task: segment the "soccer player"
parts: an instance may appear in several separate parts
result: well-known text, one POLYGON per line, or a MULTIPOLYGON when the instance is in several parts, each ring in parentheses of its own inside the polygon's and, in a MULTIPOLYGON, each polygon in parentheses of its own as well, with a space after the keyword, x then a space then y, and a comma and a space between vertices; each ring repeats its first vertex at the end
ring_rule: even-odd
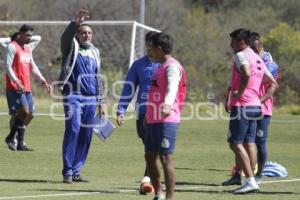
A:
MULTIPOLYGON (((149 89, 152 77, 152 75, 156 69, 158 64, 157 62, 154 62, 150 52, 149 51, 149 44, 151 36, 156 32, 151 31, 146 34, 145 41, 147 55, 137 60, 133 63, 126 76, 124 85, 122 90, 120 99, 118 104, 117 115, 117 124, 121 127, 124 123, 124 116, 126 112, 128 106, 131 101, 134 97, 137 89, 138 88, 136 103, 137 118, 136 123, 136 128, 138 136, 144 144, 145 130, 143 123, 146 111, 146 105, 148 89, 149 89)), ((143 195, 148 194, 146 193, 155 191, 150 183, 150 179, 148 171, 146 166, 144 177, 141 181, 140 190, 140 194, 143 195)))
POLYGON ((89 182, 81 176, 80 172, 85 163, 89 150, 92 137, 93 121, 98 107, 100 117, 105 114, 104 107, 103 90, 101 78, 101 74, 100 55, 99 50, 91 44, 93 34, 91 26, 83 23, 89 16, 88 10, 80 9, 77 13, 74 20, 67 26, 62 35, 61 40, 62 62, 62 67, 59 79, 61 84, 60 86, 63 96, 63 103, 65 115, 65 128, 62 151, 63 163, 63 168, 62 172, 63 178, 63 182, 70 184, 74 182, 89 182))
MULTIPOLYGON (((262 110, 263 118, 257 121, 257 133, 255 141, 257 149, 257 161, 258 169, 255 178, 257 183, 260 184, 262 179, 262 174, 265 163, 266 162, 268 153, 267 148, 267 143, 266 143, 268 135, 268 128, 271 119, 273 106, 273 95, 276 90, 276 86, 263 81, 260 87, 259 95, 262 106, 262 110)), ((260 35, 255 32, 251 32, 251 41, 250 45, 253 50, 261 57, 265 64, 267 68, 271 73, 276 80, 278 76, 278 65, 274 62, 272 57, 270 53, 264 51, 262 44, 260 40, 260 35)))
MULTIPOLYGON (((10 37, 4 38, 0 38, 0 44, 5 48, 7 48, 8 44, 13 41, 16 41, 19 36, 19 32, 14 32, 10 37)), ((30 40, 28 44, 27 44, 31 50, 32 51, 35 49, 40 42, 41 40, 41 36, 37 35, 33 35, 30 40)), ((15 116, 15 110, 12 110, 8 113, 11 115, 10 122, 10 129, 11 129, 14 122, 15 116)), ((17 147, 17 141, 15 138, 14 143, 6 143, 8 144, 8 148, 14 151, 17 147)), ((27 127, 31 121, 33 117, 30 113, 25 119, 24 122, 25 127, 27 127)), ((26 145, 25 142, 24 140, 24 145, 26 145)))
POLYGON ((250 43, 250 31, 245 29, 238 29, 230 33, 231 41, 231 46, 235 54, 234 57, 234 63, 232 71, 231 85, 229 103, 230 117, 228 137, 228 141, 231 149, 234 153, 238 164, 245 174, 246 180, 242 186, 233 191, 234 194, 241 194, 259 191, 259 187, 256 182, 253 173, 256 163, 255 137, 256 133, 256 120, 261 116, 261 105, 259 97, 259 89, 264 76, 269 81, 277 85, 276 81, 267 69, 261 58, 249 47, 250 43))
POLYGON ((154 59, 160 62, 160 64, 154 74, 153 73, 152 82, 148 94, 148 98, 146 108, 146 114, 145 121, 146 125, 145 146, 145 157, 153 186, 155 190, 155 195, 154 200, 161 200, 165 199, 170 200, 174 200, 175 176, 175 171, 172 158, 172 155, 175 149, 175 143, 178 126, 180 122, 180 116, 185 97, 186 89, 186 79, 185 70, 178 61, 171 56, 173 42, 172 37, 164 33, 155 33, 151 38, 151 42, 149 46, 150 52, 154 59), (157 161, 160 158, 164 173, 166 189, 166 199, 164 196, 160 176, 160 167, 157 161))
POLYGON ((10 132, 6 138, 5 141, 11 150, 28 151, 34 150, 29 148, 24 144, 25 130, 25 125, 29 123, 33 117, 34 108, 34 104, 31 92, 30 73, 32 71, 34 75, 38 77, 41 83, 46 89, 50 93, 51 87, 42 75, 34 62, 32 58, 32 50, 33 48, 28 45, 32 37, 33 32, 33 28, 31 26, 24 24, 20 29, 18 34, 15 34, 15 38, 7 45, 6 50, 5 59, 6 81, 6 93, 9 110, 9 113, 15 115, 13 122, 11 124, 10 132), (18 132, 17 139, 17 146, 15 146, 14 140, 16 132, 18 132))
MULTIPOLYGON (((257 133, 255 141, 257 149, 257 171, 255 177, 256 182, 259 184, 261 183, 263 167, 267 159, 267 147, 266 142, 268 134, 268 127, 272 113, 273 103, 273 99, 272 95, 276 92, 276 88, 275 84, 269 83, 263 80, 260 87, 259 94, 260 100, 262 104, 262 110, 263 118, 258 120, 257 121, 257 133)), ((271 72, 272 76, 276 79, 278 75, 278 65, 274 62, 272 57, 270 53, 264 51, 260 40, 260 36, 257 32, 252 32, 250 40, 250 47, 261 57, 267 68, 271 72)), ((240 166, 238 166, 238 162, 236 160, 236 165, 235 172, 232 177, 228 180, 221 184, 227 186, 230 185, 240 185, 241 183, 240 166)))

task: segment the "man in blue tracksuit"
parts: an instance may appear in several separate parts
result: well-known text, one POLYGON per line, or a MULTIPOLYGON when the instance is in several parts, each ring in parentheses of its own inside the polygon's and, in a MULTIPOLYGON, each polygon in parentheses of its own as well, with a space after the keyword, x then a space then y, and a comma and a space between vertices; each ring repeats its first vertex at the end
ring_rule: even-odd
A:
MULTIPOLYGON (((148 44, 151 40, 151 36, 156 32, 151 31, 146 34, 145 40, 147 55, 135 61, 132 65, 126 76, 124 85, 121 94, 117 109, 117 124, 121 127, 124 123, 124 116, 126 112, 128 106, 132 99, 134 98, 137 88, 139 88, 136 101, 136 108, 137 114, 136 127, 138 135, 144 143, 145 127, 144 129, 143 121, 145 116, 146 110, 147 93, 151 83, 152 75, 156 69, 159 63, 153 61, 150 54, 148 50, 148 44)), ((141 182, 140 190, 140 194, 145 194, 149 192, 153 191, 153 188, 150 184, 150 179, 147 170, 146 166, 144 177, 141 182)))
POLYGON ((80 175, 80 171, 86 160, 92 137, 92 126, 97 106, 99 107, 99 114, 105 114, 103 108, 103 90, 100 78, 100 54, 98 49, 91 44, 92 34, 92 28, 87 24, 83 24, 83 22, 88 16, 88 11, 81 9, 77 14, 74 20, 67 27, 63 33, 61 39, 62 63, 62 68, 59 79, 60 83, 60 88, 63 94, 63 103, 65 115, 65 130, 63 142, 62 157, 63 155, 63 167, 62 174, 64 183, 81 182, 89 182, 80 175))

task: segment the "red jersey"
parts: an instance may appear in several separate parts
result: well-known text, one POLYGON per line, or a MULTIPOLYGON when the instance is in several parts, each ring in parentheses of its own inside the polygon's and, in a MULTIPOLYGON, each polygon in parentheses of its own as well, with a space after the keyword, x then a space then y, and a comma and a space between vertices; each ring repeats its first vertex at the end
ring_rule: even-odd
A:
MULTIPOLYGON (((30 49, 26 44, 23 49, 17 42, 14 41, 10 43, 15 46, 15 50, 16 50, 12 65, 12 68, 16 76, 20 82, 24 87, 25 92, 30 92, 31 90, 30 77, 30 73, 32 68, 31 59, 31 51, 30 49)), ((6 89, 9 90, 13 90, 17 92, 18 88, 15 82, 10 79, 8 75, 6 75, 6 89)))

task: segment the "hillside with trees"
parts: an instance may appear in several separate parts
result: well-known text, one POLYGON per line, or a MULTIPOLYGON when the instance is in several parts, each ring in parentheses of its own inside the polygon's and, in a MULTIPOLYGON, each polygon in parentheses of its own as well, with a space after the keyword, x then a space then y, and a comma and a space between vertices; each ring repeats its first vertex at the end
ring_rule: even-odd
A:
MULTIPOLYGON (((187 72, 188 82, 188 101, 208 101, 207 94, 214 94, 214 98, 209 98, 210 101, 223 102, 230 75, 232 52, 230 46, 229 34, 232 30, 243 27, 258 32, 262 35, 265 50, 271 52, 274 59, 280 66, 279 89, 276 95, 276 101, 278 105, 299 104, 300 82, 300 12, 300 1, 296 0, 181 0, 146 0, 145 24, 169 33, 174 37, 175 45, 173 55, 178 58, 185 67, 187 72)), ((24 0, 0 0, 0 21, 19 20, 71 20, 77 10, 83 6, 90 11, 91 20, 138 20, 139 14, 139 0, 24 0)), ((101 50, 104 74, 108 75, 109 83, 122 79, 124 74, 128 68, 128 59, 130 43, 130 27, 119 29, 106 26, 97 26, 94 30, 94 44, 101 50)), ((40 34, 43 38, 41 43, 34 52, 34 59, 49 80, 56 80, 60 65, 60 53, 59 42, 64 26, 34 26, 36 34, 40 34)), ((17 30, 18 26, 10 25, 0 25, 0 37, 7 37, 17 30)), ((4 58, 2 49, 0 53, 0 63, 2 67, 4 58)), ((3 80, 0 80, 1 94, 4 94, 3 80)), ((3 67, 1 72, 3 75, 3 67)))

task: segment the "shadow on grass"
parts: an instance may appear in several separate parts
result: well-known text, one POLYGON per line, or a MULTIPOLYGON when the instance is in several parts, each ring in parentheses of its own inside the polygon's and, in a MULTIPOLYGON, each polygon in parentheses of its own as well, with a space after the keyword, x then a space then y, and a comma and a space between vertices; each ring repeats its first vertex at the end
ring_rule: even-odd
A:
POLYGON ((199 183, 185 182, 176 182, 177 187, 178 185, 182 186, 182 185, 197 186, 220 186, 220 184, 210 183, 199 183))
POLYGON ((1 179, 0 177, 0 182, 5 182, 20 183, 46 183, 57 184, 62 182, 60 181, 44 180, 38 179, 1 179))
POLYGON ((68 189, 38 189, 38 191, 42 191, 57 192, 70 192, 83 193, 87 193, 104 194, 121 194, 119 193, 131 195, 135 193, 129 193, 123 192, 116 190, 84 190, 80 189, 76 190, 77 189, 70 189, 72 190, 68 189))
POLYGON ((197 168, 199 169, 195 168, 181 167, 177 167, 174 169, 179 170, 188 170, 186 171, 192 170, 207 171, 218 171, 216 172, 222 171, 220 172, 226 171, 230 171, 228 169, 224 170, 226 169, 217 169, 211 168, 207 169, 203 169, 197 168))

